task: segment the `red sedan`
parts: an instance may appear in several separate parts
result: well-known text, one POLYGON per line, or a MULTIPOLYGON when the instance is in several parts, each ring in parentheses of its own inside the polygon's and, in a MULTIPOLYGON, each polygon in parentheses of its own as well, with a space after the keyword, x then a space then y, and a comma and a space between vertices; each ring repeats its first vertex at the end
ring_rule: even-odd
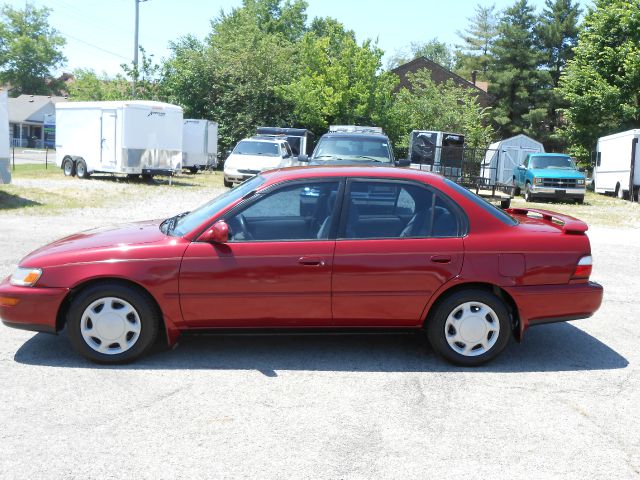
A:
POLYGON ((151 221, 83 232, 52 243, 26 256, 12 275, 0 285, 0 317, 7 326, 56 333, 65 328, 72 343, 81 354, 96 362, 121 364, 145 354, 159 337, 172 346, 184 332, 269 329, 399 329, 425 330, 433 349, 448 360, 463 365, 479 365, 497 356, 513 335, 519 341, 528 326, 589 317, 601 306, 603 287, 589 280, 592 262, 586 224, 572 217, 531 209, 499 210, 455 183, 436 175, 408 169, 357 167, 311 167, 270 171, 253 178, 195 210, 163 221, 151 221))

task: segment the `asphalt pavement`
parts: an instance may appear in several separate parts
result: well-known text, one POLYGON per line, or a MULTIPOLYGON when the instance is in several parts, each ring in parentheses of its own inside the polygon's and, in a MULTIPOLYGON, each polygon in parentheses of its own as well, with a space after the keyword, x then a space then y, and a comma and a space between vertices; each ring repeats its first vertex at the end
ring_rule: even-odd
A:
MULTIPOLYGON (((493 363, 474 370, 452 366, 437 358, 420 335, 282 336, 207 336, 183 338, 176 350, 160 350, 134 364, 116 367, 95 366, 75 354, 65 336, 50 336, 0 327, 0 479, 125 479, 224 478, 288 479, 561 478, 640 478, 640 245, 639 230, 593 228, 590 232, 595 263, 592 278, 605 286, 605 300, 599 312, 590 319, 530 328, 521 344, 512 343, 493 363)), ((26 221, 7 213, 3 218, 2 242, 21 242, 20 252, 35 247, 68 228, 61 218, 37 218, 40 239, 26 221)), ((16 248, 0 250, 1 275, 8 274, 7 266, 18 261, 16 248)))

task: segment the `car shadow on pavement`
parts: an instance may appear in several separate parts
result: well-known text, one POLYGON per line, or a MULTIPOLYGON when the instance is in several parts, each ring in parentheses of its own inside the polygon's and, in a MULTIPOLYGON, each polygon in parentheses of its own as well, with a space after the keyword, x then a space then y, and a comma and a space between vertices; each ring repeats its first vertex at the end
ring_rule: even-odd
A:
POLYGON ((487 365, 472 369, 453 366, 436 356, 422 334, 333 335, 203 335, 183 337, 175 350, 159 349, 131 365, 103 366, 94 364, 81 357, 73 350, 65 335, 36 334, 19 348, 14 357, 15 361, 22 364, 76 368, 159 370, 185 369, 256 370, 267 376, 277 376, 277 372, 287 370, 373 372, 423 372, 464 371, 487 372, 536 372, 620 369, 629 365, 627 360, 605 344, 571 324, 554 324, 536 327, 528 331, 522 344, 511 343, 499 357, 487 365))

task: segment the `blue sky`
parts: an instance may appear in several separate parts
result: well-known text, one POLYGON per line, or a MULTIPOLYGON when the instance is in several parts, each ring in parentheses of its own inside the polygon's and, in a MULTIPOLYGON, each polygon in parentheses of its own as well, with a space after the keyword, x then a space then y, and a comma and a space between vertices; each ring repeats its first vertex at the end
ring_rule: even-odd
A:
MULTIPOLYGON (((422 42, 435 38, 454 45, 460 41, 455 32, 468 26, 467 18, 473 15, 477 0, 420 1, 411 0, 378 1, 372 0, 309 0, 308 15, 310 19, 316 16, 332 16, 356 32, 359 42, 368 38, 378 40, 378 44, 387 54, 385 60, 396 51, 409 45, 413 41, 422 42)), ((53 10, 49 22, 66 37, 65 54, 68 60, 62 71, 70 71, 78 67, 89 68, 112 75, 120 71, 120 64, 130 62, 133 54, 134 0, 29 0, 37 6, 47 6, 53 10)), ((221 9, 227 11, 242 4, 241 0, 149 0, 140 4, 140 44, 158 60, 169 55, 168 42, 190 33, 203 39, 210 30, 210 20, 218 15, 221 9)), ((482 4, 494 4, 500 9, 513 4, 515 0, 496 0, 482 4)), ((23 7, 26 0, 0 0, 16 7, 23 7)), ((532 4, 541 10, 545 0, 532 0, 532 4)), ((589 0, 581 0, 582 6, 590 4, 589 0)))

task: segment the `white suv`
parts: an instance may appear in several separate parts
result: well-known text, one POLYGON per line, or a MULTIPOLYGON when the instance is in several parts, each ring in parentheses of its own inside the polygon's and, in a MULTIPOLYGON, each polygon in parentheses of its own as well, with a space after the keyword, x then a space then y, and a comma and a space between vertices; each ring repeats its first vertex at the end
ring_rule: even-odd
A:
POLYGON ((272 136, 258 136, 242 140, 238 143, 224 163, 224 186, 231 187, 263 171, 283 167, 293 166, 299 164, 294 159, 291 148, 286 140, 272 136))

